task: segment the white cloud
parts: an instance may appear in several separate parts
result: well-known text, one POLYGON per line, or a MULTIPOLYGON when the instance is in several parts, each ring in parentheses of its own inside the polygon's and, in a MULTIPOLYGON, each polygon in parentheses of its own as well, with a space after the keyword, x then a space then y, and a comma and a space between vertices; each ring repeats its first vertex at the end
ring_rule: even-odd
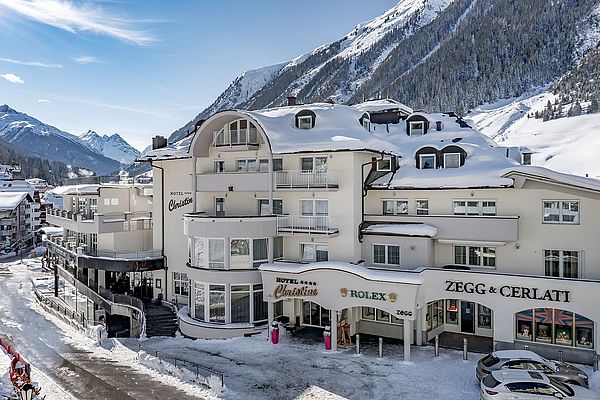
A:
POLYGON ((23 84, 24 82, 22 78, 16 75, 11 73, 7 73, 7 74, 0 75, 0 76, 9 82, 17 84, 23 84))
POLYGON ((38 103, 43 103, 41 104, 50 105, 48 106, 52 105, 52 102, 50 100, 46 99, 37 99, 38 103))
POLYGON ((42 67, 49 68, 63 68, 63 65, 59 64, 48 64, 40 62, 34 61, 24 61, 8 58, 6 58, 0 57, 0 62, 4 62, 14 64, 28 66, 42 67))
POLYGON ((81 4, 76 4, 71 0, 0 0, 0 5, 5 7, 27 18, 68 31, 72 33, 90 32, 115 38, 125 42, 141 45, 148 45, 156 40, 149 32, 133 28, 134 21, 122 18, 112 14, 99 7, 87 3, 81 4))
POLYGON ((77 57, 73 57, 72 60, 80 64, 102 64, 106 63, 106 62, 94 56, 81 56, 77 57))

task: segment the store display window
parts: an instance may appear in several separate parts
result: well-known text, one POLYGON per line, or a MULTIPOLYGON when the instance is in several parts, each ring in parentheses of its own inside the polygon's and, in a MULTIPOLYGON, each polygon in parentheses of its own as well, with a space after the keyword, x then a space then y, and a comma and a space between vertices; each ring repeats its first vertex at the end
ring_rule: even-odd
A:
POLYGON ((590 349, 594 348, 593 341, 593 329, 594 325, 593 321, 578 314, 576 314, 575 319, 575 333, 576 347, 588 348, 590 349))
POLYGON ((594 325, 593 321, 581 315, 566 310, 547 308, 537 308, 522 311, 516 314, 516 340, 533 341, 564 346, 594 349, 594 325))
POLYGON ((478 327, 484 329, 492 329, 492 313, 491 309, 482 305, 479 304, 477 305, 478 309, 478 327))
POLYGON ((533 335, 533 310, 525 310, 516 314, 516 328, 517 326, 516 339, 521 340, 532 341, 533 335))
POLYGON ((458 300, 446 300, 446 324, 454 325, 458 325, 458 300))

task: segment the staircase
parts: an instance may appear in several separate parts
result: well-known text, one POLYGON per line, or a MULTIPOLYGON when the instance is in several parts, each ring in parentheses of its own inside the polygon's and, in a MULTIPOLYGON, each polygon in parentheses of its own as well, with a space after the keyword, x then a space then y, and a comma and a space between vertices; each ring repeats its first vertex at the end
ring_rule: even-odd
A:
POLYGON ((146 337, 161 336, 174 336, 178 329, 178 321, 176 313, 171 308, 148 301, 144 303, 144 310, 146 325, 146 337))

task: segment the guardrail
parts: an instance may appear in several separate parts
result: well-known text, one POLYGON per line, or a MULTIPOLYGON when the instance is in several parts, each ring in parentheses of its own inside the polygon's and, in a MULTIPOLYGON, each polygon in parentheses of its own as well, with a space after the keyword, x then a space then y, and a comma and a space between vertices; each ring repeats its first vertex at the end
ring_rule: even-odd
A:
POLYGON ((87 250, 87 249, 83 251, 83 253, 90 256, 95 257, 118 258, 121 258, 134 260, 137 259, 158 258, 162 257, 162 250, 129 251, 122 251, 118 252, 107 250, 87 250))
POLYGON ((280 171, 275 171, 275 187, 278 189, 291 189, 296 188, 309 189, 313 188, 318 189, 336 189, 339 187, 338 180, 338 171, 333 170, 319 171, 287 170, 280 171))
POLYGON ((339 233, 339 218, 336 216, 315 216, 293 215, 285 215, 281 216, 277 216, 277 234, 320 234, 331 235, 339 233))
POLYGON ((224 373, 201 365, 190 361, 181 359, 169 354, 155 350, 151 350, 145 349, 140 343, 138 346, 139 351, 144 351, 149 354, 152 355, 160 360, 173 365, 178 368, 184 368, 195 374, 197 378, 201 377, 208 378, 215 375, 220 381, 221 387, 224 387, 224 373))
POLYGON ((85 314, 82 312, 77 312, 73 310, 68 309, 51 298, 45 296, 38 290, 34 288, 34 293, 38 300, 44 304, 55 310, 59 313, 79 324, 84 328, 85 328, 89 325, 89 321, 85 318, 85 314))

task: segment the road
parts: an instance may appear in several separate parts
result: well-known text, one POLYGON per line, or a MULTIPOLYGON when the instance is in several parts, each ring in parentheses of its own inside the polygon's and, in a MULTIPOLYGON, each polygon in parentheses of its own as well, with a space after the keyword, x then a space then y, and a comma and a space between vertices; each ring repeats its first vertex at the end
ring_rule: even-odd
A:
POLYGON ((114 361, 96 356, 93 352, 78 348, 64 340, 64 333, 51 322, 27 306, 33 298, 31 284, 27 282, 29 271, 13 262, 11 268, 13 275, 0 275, 0 332, 11 335, 19 352, 25 356, 34 366, 68 392, 76 399, 103 400, 107 399, 118 400, 148 399, 153 400, 174 399, 189 400, 198 398, 186 393, 182 390, 154 379, 149 375, 133 370, 114 361))

